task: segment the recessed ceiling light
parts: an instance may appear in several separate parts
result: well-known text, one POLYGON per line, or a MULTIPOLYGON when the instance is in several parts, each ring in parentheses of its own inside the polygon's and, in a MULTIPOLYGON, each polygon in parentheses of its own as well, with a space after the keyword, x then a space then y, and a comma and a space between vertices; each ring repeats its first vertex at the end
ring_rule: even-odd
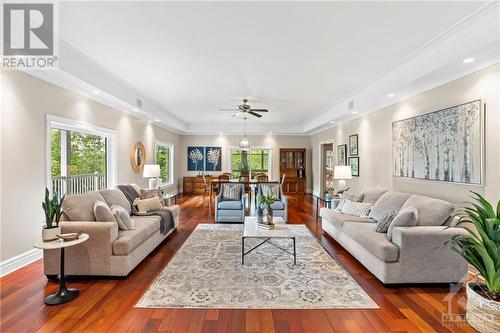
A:
POLYGON ((133 111, 137 112, 138 110, 138 108, 133 108, 133 111))
POLYGON ((388 94, 387 96, 388 98, 392 98, 396 96, 397 95, 390 93, 392 94, 388 94))
POLYGON ((330 121, 330 124, 334 124, 336 122, 334 121, 330 121))
POLYGON ((353 114, 357 114, 359 112, 355 110, 352 111, 353 114))
POLYGON ((94 90, 93 93, 97 95, 101 94, 100 93, 100 91, 96 90, 94 90))
POLYGON ((272 135, 272 132, 270 131, 267 133, 270 135, 272 135))
POLYGON ((160 122, 160 119, 155 119, 156 122, 160 122))
POLYGON ((222 130, 220 133, 219 131, 219 135, 223 135, 223 134, 222 130))
POLYGON ((467 58, 463 60, 463 63, 470 63, 474 61, 474 58, 467 58))

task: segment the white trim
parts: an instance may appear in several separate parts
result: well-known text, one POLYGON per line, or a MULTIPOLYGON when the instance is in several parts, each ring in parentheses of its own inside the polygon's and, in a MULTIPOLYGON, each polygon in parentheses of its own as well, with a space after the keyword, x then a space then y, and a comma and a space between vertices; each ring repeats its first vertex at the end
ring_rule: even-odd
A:
POLYGON ((169 181, 165 183, 162 183, 158 184, 158 187, 166 187, 170 186, 174 184, 174 148, 174 144, 169 142, 157 140, 155 140, 154 151, 154 160, 156 165, 157 163, 156 156, 156 152, 157 146, 165 146, 169 148, 169 181))
POLYGON ((106 137, 107 141, 107 148, 106 155, 107 159, 106 163, 107 181, 107 186, 110 187, 117 184, 117 144, 116 139, 117 135, 115 130, 110 129, 93 125, 83 122, 71 119, 63 118, 55 115, 47 114, 46 117, 46 186, 52 192, 51 171, 51 129, 53 128, 78 132, 106 137))
POLYGON ((4 261, 0 262, 0 277, 2 277, 33 262, 42 258, 43 256, 43 251, 39 249, 32 249, 28 251, 21 254, 8 259, 4 261))

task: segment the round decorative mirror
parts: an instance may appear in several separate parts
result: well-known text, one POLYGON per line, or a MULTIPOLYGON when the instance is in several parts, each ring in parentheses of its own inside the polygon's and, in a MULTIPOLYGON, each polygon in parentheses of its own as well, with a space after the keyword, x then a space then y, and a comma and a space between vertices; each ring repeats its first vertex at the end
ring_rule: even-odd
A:
POLYGON ((132 147, 130 154, 130 158, 131 166, 135 173, 139 173, 143 168, 146 160, 146 151, 144 145, 140 142, 136 142, 132 147))

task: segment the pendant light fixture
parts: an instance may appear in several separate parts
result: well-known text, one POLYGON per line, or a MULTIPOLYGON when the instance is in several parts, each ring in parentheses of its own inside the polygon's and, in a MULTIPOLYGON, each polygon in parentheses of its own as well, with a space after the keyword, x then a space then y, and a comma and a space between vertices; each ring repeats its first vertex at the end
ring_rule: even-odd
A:
POLYGON ((246 122, 247 118, 245 116, 244 121, 244 136, 243 138, 239 140, 239 146, 240 150, 244 151, 248 151, 250 148, 250 140, 247 138, 246 133, 246 122))

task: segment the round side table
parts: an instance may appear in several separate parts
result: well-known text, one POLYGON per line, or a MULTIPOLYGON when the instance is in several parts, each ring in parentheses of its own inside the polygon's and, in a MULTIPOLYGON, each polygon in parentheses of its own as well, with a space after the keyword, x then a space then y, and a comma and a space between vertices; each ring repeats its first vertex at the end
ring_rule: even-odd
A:
POLYGON ((84 242, 89 239, 89 235, 84 233, 77 239, 69 241, 57 240, 45 242, 41 239, 34 243, 32 247, 45 250, 60 249, 60 283, 58 292, 54 294, 49 295, 45 300, 45 304, 50 305, 56 305, 65 303, 79 296, 79 289, 68 289, 66 286, 66 282, 64 270, 65 262, 64 256, 65 248, 79 244, 84 242))

